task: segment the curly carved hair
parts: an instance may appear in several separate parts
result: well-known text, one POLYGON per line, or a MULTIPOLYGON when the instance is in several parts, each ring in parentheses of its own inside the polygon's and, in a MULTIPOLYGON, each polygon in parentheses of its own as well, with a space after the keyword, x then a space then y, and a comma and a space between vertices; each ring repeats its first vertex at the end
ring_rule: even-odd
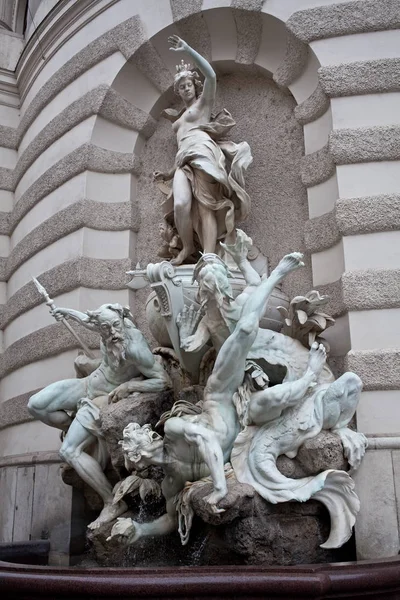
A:
POLYGON ((118 442, 121 446, 124 454, 131 462, 138 462, 141 457, 141 450, 150 445, 156 440, 162 440, 162 437, 157 432, 153 431, 151 425, 147 424, 141 426, 137 423, 130 423, 123 429, 123 439, 118 442))
POLYGON ((101 317, 105 311, 113 311, 122 319, 128 318, 133 324, 133 317, 129 307, 127 306, 123 306, 118 303, 110 304, 102 304, 97 310, 91 311, 85 311, 89 318, 89 322, 95 325, 100 325, 101 317))

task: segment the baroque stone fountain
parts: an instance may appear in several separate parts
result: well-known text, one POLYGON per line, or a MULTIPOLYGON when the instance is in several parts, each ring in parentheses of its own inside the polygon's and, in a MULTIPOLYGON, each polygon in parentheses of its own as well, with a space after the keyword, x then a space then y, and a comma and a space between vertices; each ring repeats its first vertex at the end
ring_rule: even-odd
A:
POLYGON ((75 362, 77 378, 53 383, 31 397, 28 408, 34 417, 62 431, 61 457, 67 464, 63 479, 84 489, 91 508, 99 513, 87 528, 92 557, 97 564, 134 566, 223 564, 290 565, 353 559, 351 536, 359 505, 350 471, 358 467, 367 447, 366 437, 353 429, 353 419, 363 384, 355 373, 345 373, 336 380, 326 361, 330 348, 320 335, 334 320, 323 311, 329 299, 315 290, 289 300, 279 287, 283 280, 303 265, 301 253, 287 254, 269 274, 266 260, 238 225, 250 214, 250 199, 245 189, 244 173, 253 159, 247 142, 234 143, 226 137, 235 122, 227 111, 212 115, 217 77, 207 61, 177 36, 170 37, 171 50, 188 53, 205 79, 183 61, 177 68, 174 87, 184 104, 182 111, 165 110, 177 137, 178 149, 173 168, 167 173, 155 172, 154 178, 165 196, 161 246, 157 255, 164 260, 130 272, 130 289, 151 288, 145 311, 151 333, 160 345, 153 350, 134 323, 130 308, 110 303, 84 313, 56 306, 39 284, 54 317, 71 328, 71 320, 100 335, 100 356, 91 356, 85 346, 75 362))

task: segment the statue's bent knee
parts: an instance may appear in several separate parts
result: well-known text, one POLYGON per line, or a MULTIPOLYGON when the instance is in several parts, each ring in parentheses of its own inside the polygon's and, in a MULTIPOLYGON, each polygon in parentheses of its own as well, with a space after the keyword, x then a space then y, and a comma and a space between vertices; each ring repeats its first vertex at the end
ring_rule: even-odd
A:
POLYGON ((79 454, 76 449, 71 446, 70 444, 66 444, 64 443, 61 447, 59 451, 59 455, 61 459, 65 462, 69 463, 74 459, 78 458, 79 454))
POLYGON ((347 372, 343 374, 343 375, 340 379, 345 382, 347 391, 348 393, 353 392, 361 392, 363 386, 362 382, 360 378, 357 374, 351 372, 347 372))

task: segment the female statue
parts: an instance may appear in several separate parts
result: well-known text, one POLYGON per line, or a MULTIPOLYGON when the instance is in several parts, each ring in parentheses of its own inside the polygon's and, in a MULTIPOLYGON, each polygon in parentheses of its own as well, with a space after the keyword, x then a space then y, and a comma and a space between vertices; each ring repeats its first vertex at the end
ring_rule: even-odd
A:
POLYGON ((184 103, 184 108, 179 112, 169 109, 163 114, 173 122, 172 126, 177 136, 178 150, 173 168, 168 173, 154 172, 155 181, 173 180, 172 190, 167 201, 167 214, 173 212, 174 222, 182 243, 182 248, 179 253, 171 262, 179 266, 195 252, 194 231, 196 232, 203 251, 207 253, 216 251, 217 240, 224 239, 230 242, 234 241, 235 224, 248 216, 250 205, 250 199, 244 188, 243 172, 253 160, 247 142, 237 144, 222 139, 235 123, 229 113, 224 110, 213 119, 212 112, 216 90, 216 75, 210 64, 184 41, 175 35, 168 38, 172 50, 189 54, 197 65, 205 78, 203 86, 196 71, 192 71, 189 64, 185 64, 183 59, 177 69, 174 85, 175 92, 179 95, 184 103), (230 168, 226 166, 227 158, 230 162, 230 168))

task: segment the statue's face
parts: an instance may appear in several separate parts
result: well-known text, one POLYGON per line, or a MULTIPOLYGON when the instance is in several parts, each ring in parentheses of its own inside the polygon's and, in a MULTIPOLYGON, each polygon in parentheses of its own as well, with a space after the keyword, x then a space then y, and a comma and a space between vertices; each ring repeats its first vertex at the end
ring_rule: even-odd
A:
POLYGON ((207 301, 215 296, 216 290, 216 280, 214 274, 210 272, 207 272, 201 276, 200 281, 200 299, 202 302, 207 301))
POLYGON ((185 77, 180 80, 178 87, 178 93, 182 100, 186 103, 190 102, 196 97, 196 93, 195 86, 192 79, 188 77, 185 77))
POLYGON ((132 452, 125 453, 125 460, 137 471, 142 471, 146 469, 151 465, 158 464, 157 457, 161 450, 162 451, 163 441, 158 439, 140 445, 140 447, 134 453, 132 452))
POLYGON ((124 340, 124 330, 123 319, 117 315, 114 311, 108 310, 101 315, 99 319, 101 336, 106 342, 115 344, 124 340))

